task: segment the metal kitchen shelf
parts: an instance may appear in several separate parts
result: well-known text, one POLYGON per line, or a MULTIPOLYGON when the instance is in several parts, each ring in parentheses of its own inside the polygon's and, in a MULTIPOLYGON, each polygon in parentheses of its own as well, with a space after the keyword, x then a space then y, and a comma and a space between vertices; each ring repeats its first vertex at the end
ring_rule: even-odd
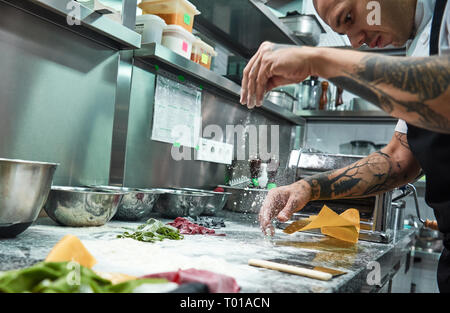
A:
POLYGON ((141 44, 141 36, 133 30, 109 18, 80 4, 80 15, 81 25, 69 25, 67 22, 67 17, 75 12, 72 6, 68 5, 70 1, 66 0, 0 0, 0 1, 53 23, 64 28, 114 49, 118 49, 122 50, 139 48, 141 44))
MULTIPOLYGON (((237 100, 240 96, 241 87, 237 84, 226 78, 212 71, 207 69, 202 66, 175 53, 171 50, 161 45, 154 43, 149 44, 144 44, 141 48, 134 51, 134 56, 136 60, 153 67, 157 66, 174 74, 182 76, 205 87, 209 86, 214 89, 222 91, 235 100, 237 100)), ((295 115, 291 112, 268 101, 265 101, 263 107, 254 109, 264 111, 297 125, 304 125, 306 121, 302 117, 295 115)))
POLYGON ((398 120, 383 111, 331 111, 309 110, 299 111, 299 115, 308 121, 361 121, 384 122, 394 122, 398 120))
POLYGON ((279 19, 268 7, 258 0, 190 0, 197 8, 202 13, 195 17, 195 23, 194 27, 204 35, 222 44, 235 53, 245 58, 250 59, 264 41, 271 41, 283 44, 301 45, 305 44, 295 36, 288 27, 283 24, 279 19))

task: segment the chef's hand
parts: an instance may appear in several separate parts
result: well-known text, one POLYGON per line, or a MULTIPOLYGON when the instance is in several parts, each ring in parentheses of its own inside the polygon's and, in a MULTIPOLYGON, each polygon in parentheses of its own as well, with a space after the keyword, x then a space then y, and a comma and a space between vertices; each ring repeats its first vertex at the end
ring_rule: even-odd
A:
POLYGON ((312 66, 315 53, 315 48, 284 45, 280 45, 269 42, 264 42, 256 53, 249 62, 244 70, 243 75, 240 104, 246 105, 251 109, 257 106, 261 106, 265 93, 277 87, 294 83, 298 83, 304 80, 309 76, 314 75, 312 66))
POLYGON ((272 237, 274 234, 274 229, 271 222, 276 217, 281 222, 285 222, 289 220, 292 214, 302 209, 311 199, 311 186, 306 182, 302 180, 287 186, 275 188, 270 190, 265 200, 259 213, 259 220, 260 226, 264 234, 268 234, 269 230, 272 237))

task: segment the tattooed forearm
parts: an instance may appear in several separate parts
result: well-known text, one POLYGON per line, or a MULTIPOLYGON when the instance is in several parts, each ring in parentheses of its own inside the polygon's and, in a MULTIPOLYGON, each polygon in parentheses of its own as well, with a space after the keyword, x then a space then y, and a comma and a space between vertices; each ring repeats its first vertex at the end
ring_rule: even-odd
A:
POLYGON ((396 112, 399 117, 416 126, 440 132, 450 133, 450 56, 446 56, 423 58, 403 58, 379 56, 370 56, 362 59, 362 63, 355 67, 354 73, 346 72, 341 76, 330 78, 330 81, 370 101, 388 113, 396 112))
POLYGON ((367 81, 376 85, 383 84, 391 85, 397 88, 408 92, 417 96, 421 102, 437 98, 447 91, 449 86, 450 78, 450 57, 434 57, 418 59, 406 58, 396 58, 394 57, 388 58, 380 56, 368 56, 363 59, 364 66, 360 66, 357 75, 367 81))
POLYGON ((398 141, 399 141, 401 145, 409 150, 410 150, 410 148, 407 139, 407 135, 403 133, 397 132, 395 132, 395 135, 394 135, 398 141))
POLYGON ((340 198, 350 198, 371 196, 391 190, 400 185, 405 183, 404 181, 405 177, 401 175, 402 169, 401 165, 393 161, 390 156, 385 153, 379 151, 345 168, 315 175, 304 179, 311 187, 312 200, 324 200, 340 198))

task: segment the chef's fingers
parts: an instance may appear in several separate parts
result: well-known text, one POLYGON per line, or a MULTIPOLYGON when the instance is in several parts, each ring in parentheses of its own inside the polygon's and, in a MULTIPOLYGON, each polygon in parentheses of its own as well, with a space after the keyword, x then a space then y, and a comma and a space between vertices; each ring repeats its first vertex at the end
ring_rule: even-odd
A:
POLYGON ((270 77, 270 70, 271 64, 268 60, 267 58, 263 57, 261 61, 261 63, 257 77, 255 81, 256 86, 255 93, 256 101, 256 106, 260 107, 262 104, 267 84, 268 81, 270 77))
POLYGON ((275 215, 278 210, 277 209, 277 204, 280 202, 276 200, 276 193, 275 193, 271 190, 264 201, 259 213, 258 219, 259 219, 261 229, 265 233, 266 229, 271 226, 271 222, 275 215))
POLYGON ((255 61, 248 75, 247 92, 247 106, 251 109, 255 107, 257 102, 255 101, 257 100, 255 96, 256 92, 256 82, 259 74, 259 70, 261 65, 261 53, 258 58, 255 61))
POLYGON ((273 226, 272 225, 271 223, 266 229, 264 233, 265 236, 269 236, 273 237, 275 233, 275 230, 273 226))
POLYGON ((255 62, 259 57, 260 52, 258 49, 258 51, 250 60, 245 68, 243 72, 243 77, 241 85, 242 86, 241 91, 241 96, 240 101, 242 105, 245 105, 247 101, 247 96, 248 92, 247 88, 248 82, 248 77, 253 66, 255 62))
POLYGON ((297 198, 290 195, 289 199, 284 207, 278 215, 277 218, 280 222, 284 222, 288 221, 295 212, 298 211, 299 202, 297 198))

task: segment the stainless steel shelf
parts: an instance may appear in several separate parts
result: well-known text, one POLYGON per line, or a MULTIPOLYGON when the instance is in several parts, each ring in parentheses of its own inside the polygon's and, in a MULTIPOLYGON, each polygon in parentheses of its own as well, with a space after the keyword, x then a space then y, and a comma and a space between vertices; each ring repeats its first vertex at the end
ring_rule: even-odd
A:
POLYGON ((296 37, 272 12, 268 7, 258 0, 190 0, 202 14, 195 17, 195 23, 194 27, 203 34, 220 43, 235 53, 245 58, 250 59, 264 41, 271 41, 283 44, 301 45, 306 44, 296 37))
POLYGON ((388 122, 395 122, 397 119, 391 116, 383 111, 331 111, 309 110, 299 111, 299 115, 308 121, 365 121, 388 122))
MULTIPOLYGON (((225 93, 232 98, 237 101, 240 96, 241 87, 237 84, 226 78, 212 71, 207 69, 202 66, 175 53, 169 49, 159 44, 152 43, 143 45, 141 48, 134 51, 134 56, 136 60, 153 67, 157 65, 173 74, 187 76, 185 77, 199 83, 204 87, 208 86, 225 93)), ((261 110, 276 116, 296 125, 304 125, 306 121, 302 117, 294 115, 293 113, 266 100, 263 106, 254 110, 261 110)))
POLYGON ((239 97, 241 88, 235 83, 225 78, 186 58, 159 44, 152 43, 150 44, 144 44, 141 48, 134 51, 134 57, 143 62, 152 65, 157 65, 176 72, 175 74, 181 74, 190 76, 221 90, 226 92, 235 97, 239 97))
POLYGON ((0 1, 44 19, 57 25, 65 28, 70 31, 74 32, 98 42, 111 48, 123 50, 128 49, 135 49, 140 47, 141 43, 141 36, 133 30, 99 13, 95 12, 80 4, 80 15, 81 25, 69 25, 67 22, 67 15, 74 14, 72 6, 68 6, 69 0, 0 0, 0 1))

